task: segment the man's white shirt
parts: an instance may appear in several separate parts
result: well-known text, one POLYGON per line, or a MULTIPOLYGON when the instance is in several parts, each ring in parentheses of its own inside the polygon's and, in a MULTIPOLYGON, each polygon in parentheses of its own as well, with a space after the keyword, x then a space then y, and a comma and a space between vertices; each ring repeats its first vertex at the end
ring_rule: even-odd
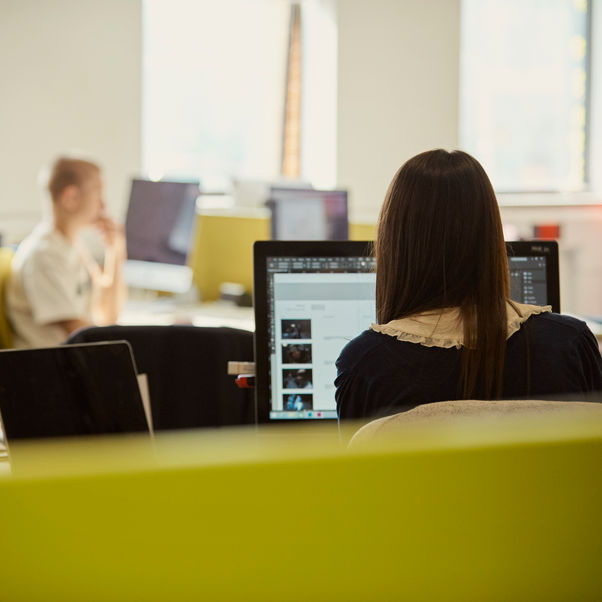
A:
POLYGON ((55 346, 61 344, 67 337, 65 331, 57 322, 74 319, 92 321, 91 307, 92 303, 92 281, 89 269, 89 259, 83 247, 78 244, 73 244, 50 224, 42 223, 19 245, 12 262, 12 275, 8 282, 6 296, 7 312, 14 331, 14 347, 34 347, 55 346))

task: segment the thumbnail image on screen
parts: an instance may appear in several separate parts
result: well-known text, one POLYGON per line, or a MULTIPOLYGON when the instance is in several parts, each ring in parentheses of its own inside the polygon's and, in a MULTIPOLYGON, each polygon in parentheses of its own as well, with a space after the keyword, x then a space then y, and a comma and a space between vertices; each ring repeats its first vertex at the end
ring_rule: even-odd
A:
POLYGON ((312 344, 282 344, 282 364, 307 364, 312 362, 312 344))
POLYGON ((282 338, 285 339, 311 339, 311 319, 284 319, 281 320, 282 338))
POLYGON ((310 394, 289 393, 283 395, 283 407, 285 411, 294 411, 313 410, 313 396, 310 394))
POLYGON ((283 369, 283 389, 313 389, 312 378, 312 369, 283 369))

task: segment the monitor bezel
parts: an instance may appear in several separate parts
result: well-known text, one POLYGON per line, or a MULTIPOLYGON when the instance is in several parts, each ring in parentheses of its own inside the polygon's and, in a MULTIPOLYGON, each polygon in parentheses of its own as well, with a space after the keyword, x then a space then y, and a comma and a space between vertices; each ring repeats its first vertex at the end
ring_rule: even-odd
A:
POLYGON ((268 321, 267 274, 267 257, 373 257, 373 241, 330 240, 330 241, 256 241, 253 248, 254 262, 254 275, 253 298, 255 321, 254 346, 255 360, 255 417, 257 423, 311 423, 330 422, 337 419, 312 418, 279 420, 270 419, 269 347, 268 321))

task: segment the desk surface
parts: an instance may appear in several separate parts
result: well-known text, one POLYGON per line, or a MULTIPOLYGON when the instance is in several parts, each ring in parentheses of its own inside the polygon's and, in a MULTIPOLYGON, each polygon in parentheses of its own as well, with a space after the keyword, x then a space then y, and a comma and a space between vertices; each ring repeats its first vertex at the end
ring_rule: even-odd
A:
POLYGON ((117 322, 122 325, 158 325, 191 324, 197 326, 219 327, 224 326, 248 330, 253 332, 255 328, 253 308, 249 307, 239 307, 227 302, 216 302, 189 304, 175 302, 170 298, 166 297, 152 300, 134 300, 128 301, 117 322))

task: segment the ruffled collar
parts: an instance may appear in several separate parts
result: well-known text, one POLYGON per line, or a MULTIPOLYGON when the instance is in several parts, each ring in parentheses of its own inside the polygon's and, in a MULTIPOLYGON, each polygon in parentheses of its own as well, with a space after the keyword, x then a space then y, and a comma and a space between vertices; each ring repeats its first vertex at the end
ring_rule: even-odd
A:
MULTIPOLYGON (((397 320, 393 320, 385 324, 371 324, 371 330, 394 337, 401 341, 417 343, 427 347, 456 348, 462 347, 464 341, 462 320, 459 307, 443 309, 439 311, 425 312, 397 320)), ((551 306, 540 306, 523 304, 512 301, 507 303, 507 339, 520 329, 521 325, 531 316, 551 311, 551 306)))

